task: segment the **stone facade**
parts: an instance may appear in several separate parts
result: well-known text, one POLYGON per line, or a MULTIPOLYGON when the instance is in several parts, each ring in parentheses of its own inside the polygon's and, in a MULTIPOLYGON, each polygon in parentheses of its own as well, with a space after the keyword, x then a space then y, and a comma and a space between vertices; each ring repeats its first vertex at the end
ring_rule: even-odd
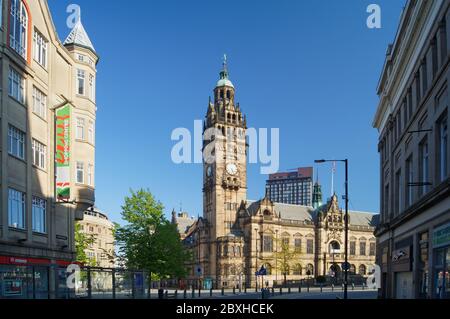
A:
MULTIPOLYGON (((96 66, 98 57, 90 41, 79 43, 80 39, 90 40, 79 22, 64 45, 57 35, 46 0, 0 1, 0 119, 0 160, 1 172, 0 195, 0 282, 26 285, 26 279, 2 278, 2 274, 9 276, 11 267, 15 267, 17 276, 25 278, 34 266, 35 272, 39 270, 41 280, 50 280, 50 291, 42 292, 48 296, 55 296, 59 271, 73 261, 75 252, 74 233, 75 220, 81 220, 87 208, 94 205, 95 135, 96 108, 95 93, 96 66), (64 178, 67 183, 60 186, 70 186, 70 196, 61 201, 56 201, 56 162, 64 161, 69 169, 57 178, 64 178), (64 126, 56 127, 56 111, 67 105, 71 113, 64 126), (64 138, 65 147, 61 150, 55 146, 64 138)), ((6 293, 23 297, 28 290, 19 288, 14 291, 5 286, 6 293)))
MULTIPOLYGON (((205 155, 203 177, 204 184, 203 189, 204 210, 203 217, 190 222, 190 227, 185 224, 180 229, 186 245, 193 253, 194 263, 189 265, 190 273, 189 279, 206 287, 256 286, 256 272, 263 267, 269 272, 264 278, 264 283, 271 285, 278 280, 292 281, 320 276, 330 276, 339 278, 342 274, 341 267, 344 260, 343 214, 338 205, 337 196, 333 196, 325 205, 316 202, 314 207, 284 204, 271 202, 268 197, 256 202, 247 199, 246 167, 247 149, 245 134, 247 129, 245 117, 242 113, 239 104, 235 102, 235 89, 229 78, 226 64, 225 64, 214 92, 214 100, 210 101, 205 122, 204 145, 205 155)), ((350 223, 349 244, 353 249, 349 259, 352 275, 360 272, 362 276, 366 276, 369 266, 375 263, 375 238, 373 234, 379 215, 359 212, 350 212, 350 223)), ((320 186, 317 182, 314 189, 320 193, 320 186)), ((315 194, 314 198, 321 201, 321 194, 315 194)), ((173 221, 178 223, 178 218, 174 216, 173 221)), ((179 222, 186 223, 185 218, 179 222)))
POLYGON ((381 222, 376 232, 378 243, 377 263, 381 266, 381 297, 401 299, 420 298, 450 298, 450 288, 448 276, 450 269, 450 239, 445 234, 450 232, 450 145, 448 141, 449 111, 448 84, 450 80, 449 64, 450 50, 450 1, 407 1, 394 43, 388 47, 385 62, 378 86, 379 102, 373 124, 379 133, 380 173, 380 192, 381 222))
POLYGON ((78 223, 81 225, 81 231, 85 234, 94 238, 95 242, 85 250, 87 257, 94 261, 96 266, 104 268, 115 268, 114 255, 115 242, 113 234, 114 224, 109 219, 107 215, 99 210, 95 208, 94 209, 90 209, 85 212, 83 220, 78 223))

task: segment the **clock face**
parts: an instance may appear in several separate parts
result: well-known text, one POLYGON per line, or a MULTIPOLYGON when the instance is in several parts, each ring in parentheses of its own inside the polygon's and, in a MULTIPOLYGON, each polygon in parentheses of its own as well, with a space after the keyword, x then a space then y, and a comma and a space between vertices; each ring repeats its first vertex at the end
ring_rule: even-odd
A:
POLYGON ((212 167, 210 166, 207 167, 207 172, 206 172, 208 177, 211 177, 212 175, 212 167))
POLYGON ((227 164, 226 169, 228 174, 232 175, 236 175, 238 171, 237 166, 234 164, 227 164))

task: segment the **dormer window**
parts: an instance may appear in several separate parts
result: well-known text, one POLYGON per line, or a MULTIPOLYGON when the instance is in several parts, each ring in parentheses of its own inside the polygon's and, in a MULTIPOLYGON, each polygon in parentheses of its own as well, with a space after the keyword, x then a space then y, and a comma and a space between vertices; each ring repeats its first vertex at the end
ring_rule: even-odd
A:
POLYGON ((27 61, 28 39, 28 27, 29 19, 27 10, 25 5, 22 0, 11 0, 10 15, 9 45, 13 49, 21 56, 27 61))

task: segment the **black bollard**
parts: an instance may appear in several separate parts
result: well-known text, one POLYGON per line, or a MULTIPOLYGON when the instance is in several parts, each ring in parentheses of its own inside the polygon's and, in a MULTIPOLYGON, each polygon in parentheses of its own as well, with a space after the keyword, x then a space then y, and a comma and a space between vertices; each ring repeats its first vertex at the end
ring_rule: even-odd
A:
POLYGON ((212 297, 213 293, 213 289, 211 287, 210 292, 210 297, 212 297))
POLYGON ((279 292, 281 296, 282 294, 282 288, 280 286, 279 292))
POLYGON ((247 294, 247 286, 245 286, 244 289, 244 293, 247 294))
POLYGON ((307 284, 307 291, 309 294, 310 290, 310 286, 308 282, 307 284))
POLYGON ((323 290, 323 285, 321 283, 320 287, 320 291, 322 294, 323 290))
POLYGON ((175 290, 174 298, 177 299, 178 299, 178 290, 175 290))
POLYGON ((195 288, 192 288, 192 299, 196 298, 195 297, 195 288))
POLYGON ((222 296, 226 295, 225 294, 224 291, 224 287, 222 287, 221 292, 222 296))
POLYGON ((199 288, 198 292, 198 296, 200 299, 201 295, 201 288, 199 288))
POLYGON ((288 294, 291 294, 291 287, 288 287, 288 294))
POLYGON ((331 288, 332 286, 332 292, 334 292, 334 284, 332 284, 331 288))
POLYGON ((166 289, 165 294, 165 299, 168 299, 168 292, 166 289))
POLYGON ((183 298, 186 299, 187 299, 187 291, 188 290, 184 289, 183 298))
POLYGON ((236 289, 237 288, 233 287, 233 292, 234 296, 236 293, 236 289))
POLYGON ((302 292, 302 288, 300 283, 298 290, 299 294, 300 293, 302 292))

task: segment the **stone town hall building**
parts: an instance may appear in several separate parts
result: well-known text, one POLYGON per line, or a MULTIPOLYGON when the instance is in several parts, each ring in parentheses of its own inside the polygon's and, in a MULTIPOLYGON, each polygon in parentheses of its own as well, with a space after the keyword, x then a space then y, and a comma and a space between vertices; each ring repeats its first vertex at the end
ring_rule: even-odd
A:
MULTIPOLYGON (((190 271, 189 279, 202 282, 206 287, 230 287, 242 285, 255 286, 255 272, 264 266, 268 273, 263 279, 271 284, 275 280, 295 280, 333 274, 340 278, 342 264, 344 260, 344 226, 343 211, 339 209, 337 195, 333 196, 326 204, 322 205, 320 185, 315 183, 314 207, 282 204, 270 201, 267 196, 259 201, 251 201, 247 199, 247 168, 246 117, 242 114, 239 104, 235 102, 235 88, 229 78, 226 63, 214 91, 214 101, 210 100, 204 125, 204 150, 216 158, 205 156, 203 174, 203 216, 197 220, 188 217, 184 214, 173 213, 173 222, 177 223, 182 237, 186 245, 193 252, 193 264, 189 265, 190 271), (288 263, 284 262, 282 255, 292 254, 288 263)), ((349 257, 351 272, 366 275, 369 266, 375 263, 375 238, 373 234, 379 216, 370 213, 350 212, 349 257)))

